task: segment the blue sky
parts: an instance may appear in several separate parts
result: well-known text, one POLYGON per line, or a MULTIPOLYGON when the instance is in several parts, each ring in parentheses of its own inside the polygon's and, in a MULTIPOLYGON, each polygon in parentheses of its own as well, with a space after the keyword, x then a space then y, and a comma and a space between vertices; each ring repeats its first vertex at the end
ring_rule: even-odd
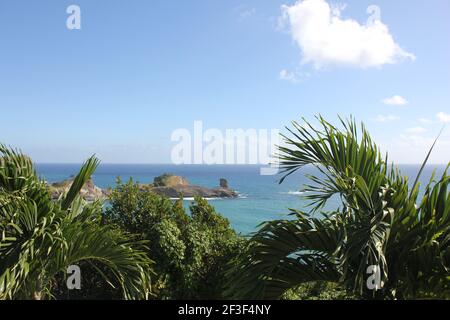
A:
MULTIPOLYGON (((171 133, 178 128, 192 129, 194 120, 202 120, 206 128, 249 128, 264 129, 280 128, 301 117, 311 118, 319 113, 332 120, 339 114, 345 117, 351 115, 365 122, 377 142, 399 163, 418 163, 425 157, 426 151, 444 123, 450 121, 450 43, 448 39, 450 28, 450 2, 446 0, 414 1, 352 0, 328 2, 334 10, 334 24, 325 26, 330 33, 327 37, 311 28, 323 12, 323 3, 315 9, 304 7, 302 2, 284 0, 258 1, 212 0, 166 1, 118 1, 104 0, 42 1, 0 1, 0 141, 20 148, 38 162, 80 162, 94 152, 105 163, 164 163, 170 161, 171 133), (373 31, 390 36, 378 39, 381 44, 371 51, 368 34, 363 27, 368 18, 367 7, 375 3, 380 9, 382 25, 373 31), (66 29, 66 7, 76 3, 81 9, 81 30, 66 29), (339 47, 342 40, 363 53, 355 57, 344 50, 339 55, 329 48, 339 47), (383 50, 390 37, 395 41, 396 51, 383 50)), ((442 136, 431 159, 432 163, 447 163, 450 159, 450 124, 442 136)))

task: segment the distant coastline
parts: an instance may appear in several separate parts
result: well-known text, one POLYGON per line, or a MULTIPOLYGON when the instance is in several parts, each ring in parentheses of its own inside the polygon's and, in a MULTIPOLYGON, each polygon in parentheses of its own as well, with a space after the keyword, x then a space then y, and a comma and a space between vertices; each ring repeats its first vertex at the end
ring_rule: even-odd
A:
MULTIPOLYGON (((203 165, 132 165, 122 164, 118 165, 101 163, 92 177, 93 183, 104 191, 116 187, 116 180, 119 176, 124 183, 132 178, 134 182, 145 185, 153 184, 154 178, 165 172, 170 172, 178 176, 185 177, 191 185, 196 185, 211 189, 217 188, 220 177, 228 180, 231 189, 235 190, 239 195, 234 198, 208 198, 216 210, 229 219, 234 229, 245 234, 253 233, 260 223, 273 219, 284 218, 289 208, 306 209, 307 202, 304 198, 305 194, 301 194, 304 185, 309 183, 304 174, 317 174, 313 167, 306 167, 290 177, 281 184, 278 183, 280 176, 260 176, 260 165, 203 165)), ((50 184, 63 181, 77 173, 82 164, 59 164, 42 164, 36 165, 36 170, 39 176, 50 184)), ((433 171, 437 168, 437 175, 441 174, 447 165, 427 165, 421 178, 421 185, 425 185, 430 178, 433 171)), ((421 165, 398 165, 404 175, 410 177, 411 184, 421 165)), ((194 198, 184 195, 184 205, 186 209, 194 198)), ((331 198, 329 207, 332 208, 336 201, 331 198)), ((179 198, 177 196, 168 198, 179 198)))
MULTIPOLYGON (((219 186, 215 188, 209 188, 190 184, 186 178, 172 174, 165 173, 165 174, 155 177, 153 183, 149 184, 139 184, 141 191, 147 191, 176 200, 181 198, 192 199, 196 197, 201 197, 208 200, 219 199, 237 198, 239 193, 229 188, 228 181, 222 177, 219 181, 219 186)), ((83 187, 80 193, 81 197, 88 201, 103 200, 107 198, 111 192, 111 188, 103 189, 95 185, 92 179, 90 179, 83 187)), ((59 199, 61 195, 67 192, 70 188, 73 182, 73 177, 59 182, 48 183, 48 187, 52 197, 54 200, 59 199)))

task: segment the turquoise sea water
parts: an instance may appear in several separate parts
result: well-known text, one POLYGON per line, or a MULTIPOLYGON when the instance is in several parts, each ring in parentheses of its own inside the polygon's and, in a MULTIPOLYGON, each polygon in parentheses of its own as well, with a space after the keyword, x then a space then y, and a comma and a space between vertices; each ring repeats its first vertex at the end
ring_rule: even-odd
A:
MULTIPOLYGON (((186 177, 191 183, 207 187, 217 187, 221 178, 226 178, 231 188, 240 192, 240 197, 236 199, 219 199, 210 201, 217 211, 229 219, 233 227, 239 232, 246 234, 255 231, 259 223, 269 220, 283 218, 288 212, 288 208, 302 209, 307 203, 302 198, 300 190, 308 180, 304 175, 314 173, 314 169, 310 167, 305 168, 289 177, 282 185, 278 184, 279 176, 260 176, 260 166, 247 165, 243 166, 222 166, 216 165, 212 166, 194 165, 131 165, 101 164, 93 176, 94 183, 102 188, 113 187, 118 176, 124 181, 132 177, 136 181, 142 183, 151 183, 155 177, 165 173, 171 173, 186 177)), ((61 181, 77 173, 81 164, 36 164, 38 175, 49 182, 61 181)), ((404 175, 409 176, 412 183, 419 170, 420 165, 399 165, 400 169, 404 175)), ((435 166, 431 165, 425 168, 421 181, 427 182, 435 168, 440 175, 446 167, 442 165, 435 166)), ((328 207, 335 208, 335 203, 331 202, 328 207)), ((190 201, 186 201, 187 206, 190 201)))

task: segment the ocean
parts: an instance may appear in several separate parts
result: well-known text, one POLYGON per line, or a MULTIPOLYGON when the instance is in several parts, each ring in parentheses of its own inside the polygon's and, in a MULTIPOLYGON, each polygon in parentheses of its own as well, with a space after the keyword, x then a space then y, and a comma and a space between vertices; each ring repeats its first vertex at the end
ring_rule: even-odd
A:
MULTIPOLYGON (((233 228, 243 234, 248 234, 257 230, 258 225, 265 221, 283 218, 289 213, 289 208, 302 209, 306 207, 307 203, 302 197, 301 187, 309 181, 304 175, 315 173, 313 167, 306 167, 286 179, 282 184, 278 183, 281 175, 269 176, 260 175, 260 166, 252 165, 234 165, 230 166, 216 165, 209 166, 205 165, 149 165, 101 164, 92 177, 95 184, 102 188, 114 187, 117 176, 125 181, 132 177, 138 183, 151 183, 155 177, 165 173, 171 173, 185 177, 192 184, 208 187, 218 187, 220 178, 228 179, 229 187, 239 192, 240 197, 235 199, 215 199, 209 201, 219 213, 228 218, 233 228)), ((36 169, 39 176, 50 183, 64 180, 77 173, 81 166, 80 164, 36 164, 36 169)), ((432 173, 435 168, 439 176, 445 169, 445 165, 430 165, 425 168, 421 178, 422 185, 430 179, 432 173)), ((399 167, 403 174, 409 177, 411 184, 419 171, 420 165, 400 165, 399 167)), ((330 210, 337 207, 336 200, 332 200, 327 206, 330 210)), ((185 204, 187 208, 191 199, 186 199, 185 204)))

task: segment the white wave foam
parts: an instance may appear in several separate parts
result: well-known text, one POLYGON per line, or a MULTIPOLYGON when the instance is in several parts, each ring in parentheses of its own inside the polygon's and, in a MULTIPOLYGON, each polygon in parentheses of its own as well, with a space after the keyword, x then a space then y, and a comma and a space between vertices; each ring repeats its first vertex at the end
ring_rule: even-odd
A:
MULTIPOLYGON (((215 197, 217 198, 202 198, 208 201, 222 200, 224 198, 219 198, 215 197)), ((196 199, 193 197, 184 197, 183 200, 186 201, 193 201, 196 199)), ((170 198, 170 200, 178 200, 181 198, 170 198)))
POLYGON ((295 195, 301 195, 306 193, 303 191, 289 191, 287 192, 282 192, 282 194, 295 195))

